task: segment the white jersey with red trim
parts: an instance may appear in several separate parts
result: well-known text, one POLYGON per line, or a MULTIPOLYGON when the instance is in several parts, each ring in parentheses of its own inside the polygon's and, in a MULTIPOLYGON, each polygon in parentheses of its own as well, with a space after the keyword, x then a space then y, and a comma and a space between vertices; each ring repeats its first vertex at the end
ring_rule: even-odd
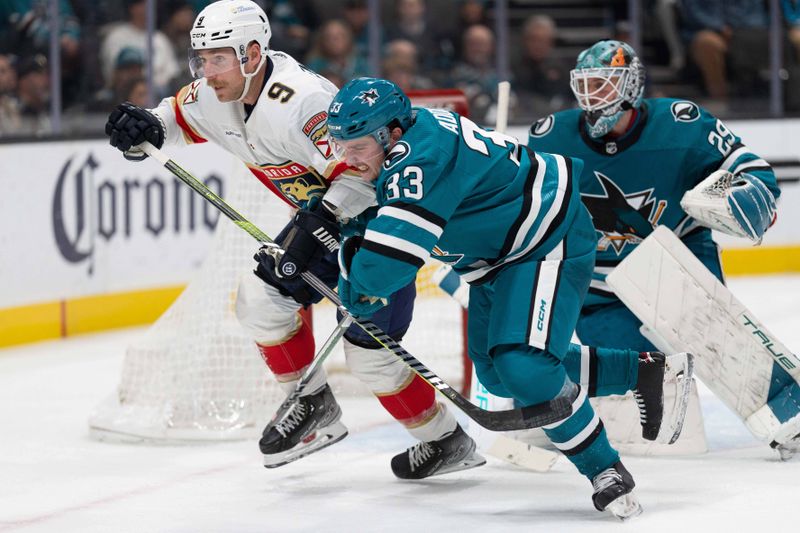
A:
POLYGON ((152 111, 162 119, 166 129, 165 144, 189 144, 209 141, 219 145, 242 160, 259 180, 293 206, 303 208, 312 196, 325 194, 331 181, 347 168, 333 157, 327 130, 327 109, 338 89, 329 81, 304 67, 291 57, 281 52, 269 51, 265 86, 250 116, 246 117, 244 106, 241 102, 220 102, 203 77, 184 87, 173 97, 166 98, 152 111))

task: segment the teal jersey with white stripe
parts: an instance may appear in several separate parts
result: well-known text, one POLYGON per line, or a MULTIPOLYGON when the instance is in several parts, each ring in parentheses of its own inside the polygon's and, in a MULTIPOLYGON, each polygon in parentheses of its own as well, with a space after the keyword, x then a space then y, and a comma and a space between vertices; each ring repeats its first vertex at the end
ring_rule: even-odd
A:
POLYGON ((634 126, 623 136, 615 140, 591 138, 585 130, 580 109, 559 112, 538 121, 531 127, 528 144, 530 148, 583 159, 585 165, 580 181, 581 198, 592 216, 598 240, 596 266, 586 305, 613 301, 615 297, 605 282, 605 276, 649 234, 656 225, 667 225, 698 255, 710 256, 708 247, 715 247, 710 230, 698 224, 684 212, 679 203, 684 194, 713 172, 721 168, 733 173, 746 172, 762 180, 777 198, 780 194, 774 173, 768 163, 752 152, 721 121, 692 102, 665 98, 645 99, 636 117, 634 126))
POLYGON ((430 255, 449 264, 470 283, 481 284, 491 279, 508 263, 542 257, 560 242, 580 205, 577 179, 583 166, 579 160, 543 153, 533 153, 510 136, 482 129, 469 120, 448 110, 415 109, 415 122, 389 152, 375 184, 379 208, 376 217, 368 223, 360 251, 355 255, 348 278, 359 293, 385 297, 409 282, 430 255))

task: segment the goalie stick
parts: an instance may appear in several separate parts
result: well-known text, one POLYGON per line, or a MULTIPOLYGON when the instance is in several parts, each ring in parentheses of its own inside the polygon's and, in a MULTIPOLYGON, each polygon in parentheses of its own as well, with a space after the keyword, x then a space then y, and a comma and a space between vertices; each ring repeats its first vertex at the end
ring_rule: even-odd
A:
MULTIPOLYGON (((499 411, 488 411, 473 404, 436 374, 403 348, 369 319, 352 317, 354 322, 378 343, 405 363, 426 382, 445 396, 466 415, 480 425, 493 431, 506 431, 538 427, 556 422, 569 416, 572 412, 572 398, 560 397, 545 403, 518 409, 499 411)), ((204 184, 168 157, 160 150, 148 142, 144 142, 139 147, 212 204, 227 217, 262 244, 271 247, 276 254, 280 248, 270 237, 236 211, 204 184)), ((300 277, 321 294, 331 300, 345 316, 352 316, 342 304, 337 294, 312 273, 303 271, 300 277)))

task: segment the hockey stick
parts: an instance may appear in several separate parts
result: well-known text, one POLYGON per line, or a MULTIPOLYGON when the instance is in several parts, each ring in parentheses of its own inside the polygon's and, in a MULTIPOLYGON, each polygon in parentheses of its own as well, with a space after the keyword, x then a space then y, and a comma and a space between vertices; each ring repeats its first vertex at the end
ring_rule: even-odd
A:
POLYGON ((330 354, 335 346, 342 337, 353 321, 353 317, 346 313, 320 349, 293 390, 279 407, 272 419, 266 427, 265 432, 287 416, 291 407, 302 394, 317 371, 330 354))
MULTIPOLYGON (((473 404, 417 359, 368 319, 352 317, 355 323, 379 344, 402 360, 425 381, 445 396, 466 415, 480 425, 493 431, 506 431, 538 427, 559 421, 569 416, 572 412, 572 399, 565 397, 556 398, 545 403, 518 409, 499 411, 487 411, 473 404)), ((236 211, 204 184, 150 143, 145 141, 139 147, 212 204, 232 221, 247 232, 263 245, 269 246, 274 250, 281 250, 270 237, 236 211)), ((342 304, 337 294, 312 273, 303 271, 300 277, 321 294, 333 302, 345 316, 351 315, 342 304)))

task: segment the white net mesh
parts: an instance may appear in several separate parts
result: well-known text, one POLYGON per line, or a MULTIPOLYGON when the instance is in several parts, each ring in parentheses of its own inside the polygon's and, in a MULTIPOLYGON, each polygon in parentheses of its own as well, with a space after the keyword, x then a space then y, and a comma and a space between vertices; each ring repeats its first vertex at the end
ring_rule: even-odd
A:
MULTIPOLYGON (((252 340, 243 331, 234 314, 233 303, 240 276, 250 275, 257 243, 245 232, 221 215, 210 253, 201 270, 167 312, 134 344, 127 348, 119 388, 89 419, 94 436, 127 440, 174 441, 248 438, 259 433, 284 397, 259 355, 252 340)), ((456 388, 462 384, 461 312, 458 304, 426 281, 433 266, 423 268, 418 283, 419 295, 411 330, 401 344, 456 388)), ((242 167, 232 179, 232 189, 225 201, 272 237, 289 221, 289 208, 262 185, 242 167)), ((367 394, 366 388, 346 373, 341 344, 326 363, 336 393, 367 394)), ((318 347, 335 327, 335 309, 332 304, 324 303, 314 307, 314 329, 318 347)))

